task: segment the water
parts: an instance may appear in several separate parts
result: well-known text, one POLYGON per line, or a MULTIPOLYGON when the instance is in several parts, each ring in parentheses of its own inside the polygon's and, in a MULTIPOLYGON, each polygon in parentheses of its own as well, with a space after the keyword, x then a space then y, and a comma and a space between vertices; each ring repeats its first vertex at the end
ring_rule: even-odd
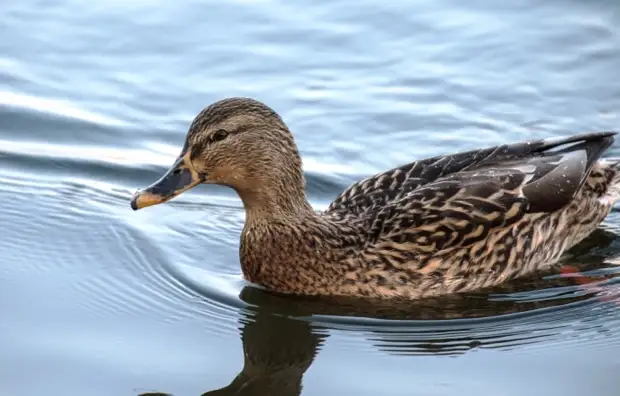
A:
MULTIPOLYGON (((167 204, 134 213, 128 206, 131 193, 158 178, 178 153, 189 122, 203 106, 226 96, 252 96, 274 107, 293 129, 304 160, 311 203, 320 210, 353 180, 417 158, 504 142, 595 130, 618 129, 620 102, 620 6, 611 1, 512 1, 501 3, 450 0, 382 3, 365 1, 297 2, 272 1, 82 2, 74 0, 20 2, 9 0, 0 7, 0 337, 0 393, 4 395, 134 395, 157 392, 178 395, 424 395, 617 395, 620 345, 620 287, 617 266, 607 262, 620 254, 620 214, 615 210, 596 233, 574 251, 569 264, 591 275, 587 286, 581 278, 562 278, 556 270, 473 295, 388 307, 282 299, 243 284, 236 252, 244 216, 239 199, 228 189, 202 186, 167 204)), ((618 143, 609 154, 620 155, 618 143)))

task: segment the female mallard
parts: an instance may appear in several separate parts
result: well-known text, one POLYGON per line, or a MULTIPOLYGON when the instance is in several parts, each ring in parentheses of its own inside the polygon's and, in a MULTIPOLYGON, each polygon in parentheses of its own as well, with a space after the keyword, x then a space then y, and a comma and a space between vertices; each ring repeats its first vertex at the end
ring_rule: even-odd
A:
POLYGON ((350 186, 322 213, 316 213, 307 201, 301 160, 292 134, 277 113, 262 103, 248 98, 231 98, 216 102, 203 110, 191 123, 181 154, 172 167, 162 178, 132 198, 131 205, 134 210, 166 201, 201 183, 212 183, 232 187, 243 201, 246 217, 240 243, 240 261, 245 278, 272 291, 288 294, 352 296, 374 298, 418 298, 465 291, 491 286, 552 264, 567 250, 592 232, 607 215, 620 194, 620 161, 598 161, 601 154, 612 144, 614 132, 591 133, 563 138, 516 143, 424 159, 367 178, 350 186))

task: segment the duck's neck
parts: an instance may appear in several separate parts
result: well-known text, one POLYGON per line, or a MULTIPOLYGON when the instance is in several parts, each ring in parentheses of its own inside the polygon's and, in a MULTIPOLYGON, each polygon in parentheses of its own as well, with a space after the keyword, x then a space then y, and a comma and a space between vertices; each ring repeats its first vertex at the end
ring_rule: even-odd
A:
POLYGON ((303 188, 292 188, 285 190, 274 188, 270 190, 245 190, 239 194, 244 204, 246 214, 245 225, 241 235, 240 254, 241 266, 246 279, 272 289, 286 290, 291 288, 290 277, 311 263, 319 260, 320 253, 313 244, 313 237, 324 221, 312 208, 306 199, 303 188))
POLYGON ((294 223, 298 220, 316 216, 306 197, 304 180, 302 175, 291 172, 286 178, 277 175, 264 175, 255 183, 249 183, 242 188, 236 189, 243 203, 246 214, 246 226, 260 223, 279 222, 285 222, 294 223))

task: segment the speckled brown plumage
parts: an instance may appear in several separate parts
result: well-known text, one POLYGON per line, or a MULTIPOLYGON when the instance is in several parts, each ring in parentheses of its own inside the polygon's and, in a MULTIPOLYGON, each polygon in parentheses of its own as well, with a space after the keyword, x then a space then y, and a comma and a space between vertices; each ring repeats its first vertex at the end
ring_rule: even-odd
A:
POLYGON ((241 235, 240 258, 243 274, 248 280, 279 293, 313 295, 342 295, 373 298, 415 299, 489 287, 554 263, 567 250, 591 233, 607 215, 619 195, 620 165, 616 160, 599 160, 602 153, 612 144, 614 132, 603 132, 509 144, 420 160, 367 178, 350 186, 322 213, 315 212, 307 202, 301 160, 292 135, 281 118, 265 105, 252 99, 232 98, 214 103, 199 114, 190 127, 181 156, 188 154, 191 171, 201 175, 201 182, 225 185, 236 190, 244 204, 247 219, 241 235))

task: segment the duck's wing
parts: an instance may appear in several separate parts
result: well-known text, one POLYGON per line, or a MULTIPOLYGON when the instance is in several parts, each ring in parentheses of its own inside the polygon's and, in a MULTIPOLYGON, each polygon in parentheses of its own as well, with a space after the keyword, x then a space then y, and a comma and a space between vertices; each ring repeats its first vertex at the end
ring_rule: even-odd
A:
POLYGON ((520 155, 510 154, 510 145, 499 155, 492 155, 469 165, 459 172, 445 175, 423 185, 372 213, 368 241, 371 245, 382 242, 406 245, 411 249, 429 253, 443 249, 466 246, 486 238, 493 229, 506 228, 521 220, 528 213, 551 213, 568 205, 583 185, 594 163, 613 141, 612 134, 593 134, 563 140, 558 144, 548 142, 543 148, 520 155))
MULTIPOLYGON (((381 207, 392 201, 396 201, 424 186, 452 175, 462 181, 471 174, 455 176, 465 171, 482 170, 486 169, 489 178, 494 170, 516 165, 529 165, 528 169, 535 165, 535 174, 542 172, 550 172, 554 159, 546 159, 549 165, 545 165, 545 160, 551 152, 564 153, 579 152, 581 145, 586 152, 586 169, 589 170, 592 164, 611 143, 616 132, 599 132, 572 136, 565 138, 542 139, 503 145, 448 155, 442 155, 414 162, 371 176, 351 185, 336 198, 327 208, 326 213, 359 214, 371 208, 381 207)), ((527 183, 534 183, 533 179, 527 183)), ((479 179, 483 175, 479 173, 479 179)))

